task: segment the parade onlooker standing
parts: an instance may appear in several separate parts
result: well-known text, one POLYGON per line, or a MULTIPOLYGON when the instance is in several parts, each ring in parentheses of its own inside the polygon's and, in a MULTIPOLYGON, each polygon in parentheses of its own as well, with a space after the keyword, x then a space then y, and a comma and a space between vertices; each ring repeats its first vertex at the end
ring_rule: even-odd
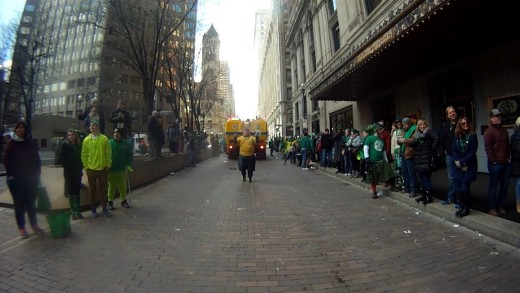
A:
POLYGON ((108 170, 111 166, 112 162, 112 155, 111 148, 109 144, 109 139, 103 134, 100 131, 99 121, 93 119, 90 126, 90 134, 84 139, 81 154, 81 159, 86 172, 89 185, 90 201, 92 217, 96 218, 98 216, 97 211, 97 199, 101 201, 102 210, 105 217, 110 217, 111 215, 107 207, 108 174, 108 170))
POLYGON ((274 156, 273 153, 275 150, 275 145, 274 140, 275 139, 271 138, 268 143, 268 144, 270 151, 270 156, 274 156))
POLYGON ((189 146, 190 138, 190 134, 188 130, 188 127, 186 126, 183 131, 183 136, 181 142, 182 140, 183 146, 183 153, 189 153, 190 148, 189 146))
POLYGON ((291 138, 291 139, 288 140, 287 144, 289 148, 289 149, 286 156, 284 161, 284 165, 286 164, 287 160, 289 160, 291 164, 297 163, 296 162, 296 154, 297 142, 291 138))
POLYGON ((470 122, 467 117, 462 117, 458 122, 454 133, 454 137, 451 154, 454 160, 453 176, 456 189, 457 199, 459 203, 459 207, 455 214, 458 217, 463 217, 469 214, 471 201, 470 184, 476 180, 477 172, 477 159, 476 154, 478 146, 478 141, 470 122))
POLYGON ((343 138, 344 134, 343 129, 340 125, 335 135, 333 136, 334 148, 334 156, 333 161, 336 162, 337 168, 337 172, 335 173, 345 173, 343 172, 342 151, 341 153, 343 146, 343 138))
POLYGON ((384 143, 379 136, 375 134, 376 127, 380 127, 375 125, 369 125, 365 131, 367 135, 364 141, 363 149, 366 166, 367 175, 366 182, 370 184, 372 193, 372 198, 374 199, 378 198, 377 187, 377 183, 387 181, 392 176, 390 168, 386 168, 387 158, 384 143))
POLYGON ((489 213, 494 216, 505 213, 504 205, 509 184, 510 168, 509 164, 510 154, 509 136, 507 130, 502 127, 502 114, 500 110, 496 109, 492 109, 490 113, 490 124, 484 133, 484 143, 488 161, 489 181, 488 195, 489 213), (500 184, 500 189, 497 195, 498 184, 500 184))
POLYGON ((242 136, 238 137, 235 135, 234 139, 239 148, 238 166, 243 178, 244 183, 246 180, 246 170, 249 182, 253 182, 252 181, 253 174, 255 170, 256 159, 255 157, 256 137, 250 135, 250 131, 248 128, 244 128, 242 136))
POLYGON ((456 127, 457 119, 457 114, 455 108, 452 106, 448 106, 446 109, 446 116, 447 118, 443 126, 440 136, 440 140, 441 154, 445 154, 445 159, 447 171, 448 181, 448 189, 447 198, 440 203, 444 205, 456 202, 455 193, 455 187, 454 183, 453 176, 454 161, 452 155, 452 148, 454 137, 454 132, 456 127))
POLYGON ((378 135, 385 145, 385 150, 388 160, 392 160, 391 153, 391 138, 390 134, 385 128, 385 127, 383 119, 376 124, 378 135))
MULTIPOLYGON (((167 136, 169 147, 171 154, 172 155, 176 155, 178 151, 178 144, 179 146, 178 137, 179 139, 178 133, 179 133, 177 125, 172 121, 170 121, 169 126, 167 130, 167 136)), ((217 145, 211 146, 217 148, 219 146, 217 145)))
POLYGON ((325 129, 325 132, 321 134, 321 153, 320 155, 321 163, 324 168, 330 168, 332 164, 332 160, 331 156, 332 154, 332 150, 334 143, 332 136, 329 132, 329 129, 325 129))
POLYGON ((162 157, 161 150, 164 143, 164 135, 162 125, 162 119, 161 119, 158 111, 153 111, 151 116, 149 117, 147 125, 148 133, 149 137, 150 149, 149 151, 151 159, 153 159, 162 157))
POLYGON ((410 144, 415 149, 413 158, 415 171, 419 174, 419 176, 423 190, 422 197, 416 199, 417 202, 422 201, 424 205, 428 204, 433 202, 432 192, 431 173, 432 160, 439 142, 437 135, 430 129, 427 123, 424 119, 418 119, 417 128, 410 144))
POLYGON ((4 156, 4 164, 6 171, 7 184, 13 199, 16 220, 21 238, 26 239, 28 235, 25 225, 25 213, 27 212, 28 218, 34 232, 38 234, 43 233, 43 230, 38 226, 36 214, 36 199, 37 189, 41 172, 41 162, 37 147, 32 141, 29 135, 26 123, 21 121, 15 125, 14 132, 6 145, 4 156))
POLYGON ((122 100, 118 100, 116 110, 112 112, 109 120, 113 125, 113 129, 117 128, 119 132, 124 140, 129 140, 131 133, 131 127, 132 119, 128 111, 125 110, 124 101, 122 100))
POLYGON ((306 132, 305 130, 303 135, 300 139, 298 143, 302 157, 302 170, 308 170, 310 158, 310 154, 314 151, 314 146, 310 137, 309 136, 307 130, 306 132))
POLYGON ((115 128, 113 134, 113 138, 109 140, 112 154, 112 164, 108 173, 108 208, 113 211, 115 208, 113 204, 116 189, 118 189, 121 200, 121 206, 125 208, 131 208, 126 199, 127 191, 126 187, 128 172, 132 170, 133 155, 131 143, 126 140, 122 139, 122 134, 120 133, 118 128, 115 128))
POLYGON ((515 122, 514 132, 510 139, 511 141, 511 171, 512 175, 516 177, 515 191, 516 201, 516 209, 519 214, 520 212, 520 118, 519 116, 515 122))
POLYGON ((345 129, 345 134, 343 140, 343 148, 342 152, 344 167, 344 175, 346 176, 350 176, 352 171, 352 161, 350 149, 348 145, 348 141, 349 141, 351 136, 350 129, 346 128, 348 129, 345 129))
POLYGON ((396 117, 394 124, 394 129, 391 136, 391 154, 394 166, 394 175, 392 189, 394 191, 401 191, 403 184, 403 180, 401 172, 402 164, 402 156, 400 152, 400 147, 397 142, 398 138, 402 138, 404 136, 404 132, 402 128, 402 122, 400 117, 396 117))
POLYGON ((352 170, 351 177, 354 178, 359 178, 360 176, 360 158, 358 158, 358 155, 361 149, 363 141, 359 134, 358 130, 353 128, 351 131, 351 136, 348 142, 347 141, 347 146, 348 146, 351 154, 352 164, 352 170))
POLYGON ((398 138, 398 143, 400 146, 400 152, 403 158, 401 171, 402 173, 404 183, 402 192, 409 195, 410 199, 416 196, 416 185, 414 157, 414 149, 411 144, 413 141, 413 136, 416 129, 416 125, 412 123, 411 119, 405 116, 402 121, 404 135, 402 138, 398 138))
POLYGON ((90 106, 86 108, 84 112, 78 116, 79 120, 84 121, 84 124, 85 132, 89 133, 90 131, 90 127, 91 121, 93 116, 96 116, 99 123, 100 133, 104 133, 105 129, 105 125, 104 114, 101 108, 101 104, 98 98, 93 98, 90 102, 90 106))
POLYGON ((81 184, 83 173, 83 166, 81 160, 81 144, 79 136, 74 129, 71 128, 67 130, 67 137, 62 146, 59 159, 60 163, 63 167, 63 171, 65 184, 65 192, 69 197, 69 201, 71 212, 72 220, 83 219, 81 212, 81 197, 80 199, 81 184))

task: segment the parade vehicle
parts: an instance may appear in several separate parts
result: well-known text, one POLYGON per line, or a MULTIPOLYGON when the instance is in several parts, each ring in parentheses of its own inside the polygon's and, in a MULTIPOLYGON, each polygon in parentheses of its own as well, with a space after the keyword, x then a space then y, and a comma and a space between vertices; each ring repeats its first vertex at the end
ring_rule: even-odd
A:
POLYGON ((256 144, 255 151, 257 159, 266 159, 266 152, 268 135, 267 122, 263 119, 255 119, 250 121, 250 131, 252 136, 253 134, 256 138, 256 144))
POLYGON ((239 119, 232 118, 227 121, 225 130, 226 130, 225 134, 226 150, 229 159, 237 159, 239 151, 236 143, 235 142, 235 136, 242 136, 244 128, 248 128, 251 135, 256 137, 256 144, 255 148, 256 158, 261 159, 266 159, 267 137, 268 137, 267 122, 263 119, 259 119, 249 120, 243 121, 239 119))
POLYGON ((230 118, 226 123, 225 132, 226 154, 227 153, 229 159, 238 159, 238 149, 237 145, 234 140, 235 136, 242 135, 243 129, 243 122, 239 119, 234 118, 230 118))

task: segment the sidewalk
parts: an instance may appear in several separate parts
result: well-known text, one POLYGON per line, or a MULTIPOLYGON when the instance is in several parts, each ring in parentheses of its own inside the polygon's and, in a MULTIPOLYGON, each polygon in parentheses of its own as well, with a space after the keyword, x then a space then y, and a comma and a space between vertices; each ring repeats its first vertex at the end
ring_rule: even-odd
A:
MULTIPOLYGON (((478 178, 471 187, 473 199, 473 208, 468 216, 461 219, 455 216, 455 205, 440 205, 441 199, 435 198, 433 204, 424 205, 416 201, 401 193, 390 191, 390 187, 383 187, 383 185, 378 185, 378 191, 383 190, 383 195, 415 209, 417 213, 425 212, 439 218, 440 220, 452 222, 456 225, 462 226, 501 241, 520 248, 520 214, 516 212, 515 198, 513 189, 510 185, 506 209, 506 214, 498 217, 491 216, 486 211, 487 203, 487 174, 478 174, 478 178)), ((342 174, 337 174, 335 168, 324 169, 321 167, 317 170, 325 173, 349 184, 367 190, 367 194, 371 194, 369 185, 361 182, 361 178, 351 178, 342 174)), ((444 169, 432 174, 432 181, 437 195, 442 195, 446 193, 447 189, 447 179, 446 170, 444 169)))

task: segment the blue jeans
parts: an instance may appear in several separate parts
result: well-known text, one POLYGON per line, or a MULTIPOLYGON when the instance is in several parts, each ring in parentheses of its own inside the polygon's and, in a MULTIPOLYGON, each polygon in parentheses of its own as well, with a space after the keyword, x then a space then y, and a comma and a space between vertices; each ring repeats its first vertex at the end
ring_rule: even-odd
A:
POLYGON ((36 208, 37 179, 25 179, 19 178, 17 179, 7 179, 7 184, 12 196, 14 205, 15 215, 16 221, 19 228, 25 228, 25 213, 27 213, 31 226, 37 225, 36 208))
POLYGON ((344 173, 347 174, 352 172, 352 168, 351 153, 348 151, 347 150, 343 156, 344 168, 344 173))
POLYGON ((447 170, 448 182, 448 186, 447 199, 453 202, 455 201, 455 196, 456 190, 453 177, 454 159, 451 155, 446 154, 445 160, 446 162, 447 170))
POLYGON ((403 190, 406 192, 416 193, 415 170, 415 166, 413 158, 411 159, 403 159, 401 170, 402 170, 402 175, 404 183, 403 186, 403 190))
POLYGON ((488 197, 488 203, 490 209, 503 208, 508 189, 509 184, 510 170, 509 163, 505 163, 503 164, 499 163, 493 164, 488 163, 489 178, 488 197), (500 183, 500 189, 497 195, 498 185, 500 183))
POLYGON ((422 188, 423 186, 424 191, 431 191, 432 189, 431 176, 431 172, 429 171, 423 171, 425 172, 420 172, 419 175, 421 182, 422 188))
POLYGON ((321 162, 324 167, 331 167, 331 158, 332 150, 328 150, 324 149, 321 152, 321 162))
POLYGON ((307 168, 308 166, 307 162, 308 156, 308 150, 304 148, 301 149, 302 161, 302 168, 307 168))

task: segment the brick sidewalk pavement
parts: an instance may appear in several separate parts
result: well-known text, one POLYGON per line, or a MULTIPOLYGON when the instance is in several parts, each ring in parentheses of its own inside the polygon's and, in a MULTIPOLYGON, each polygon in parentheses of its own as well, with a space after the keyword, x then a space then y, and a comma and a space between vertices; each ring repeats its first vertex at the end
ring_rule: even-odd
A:
POLYGON ((208 160, 132 193, 134 206, 129 210, 118 208, 111 219, 86 219, 72 223, 73 234, 65 239, 52 239, 47 235, 30 238, 11 245, 0 252, 0 291, 119 292, 318 292, 383 291, 416 292, 494 291, 513 292, 519 285, 520 251, 516 248, 404 205, 388 198, 370 199, 370 193, 346 181, 340 181, 323 172, 307 171, 272 160, 258 162, 253 183, 242 182, 234 161, 229 162, 221 157, 208 160))

